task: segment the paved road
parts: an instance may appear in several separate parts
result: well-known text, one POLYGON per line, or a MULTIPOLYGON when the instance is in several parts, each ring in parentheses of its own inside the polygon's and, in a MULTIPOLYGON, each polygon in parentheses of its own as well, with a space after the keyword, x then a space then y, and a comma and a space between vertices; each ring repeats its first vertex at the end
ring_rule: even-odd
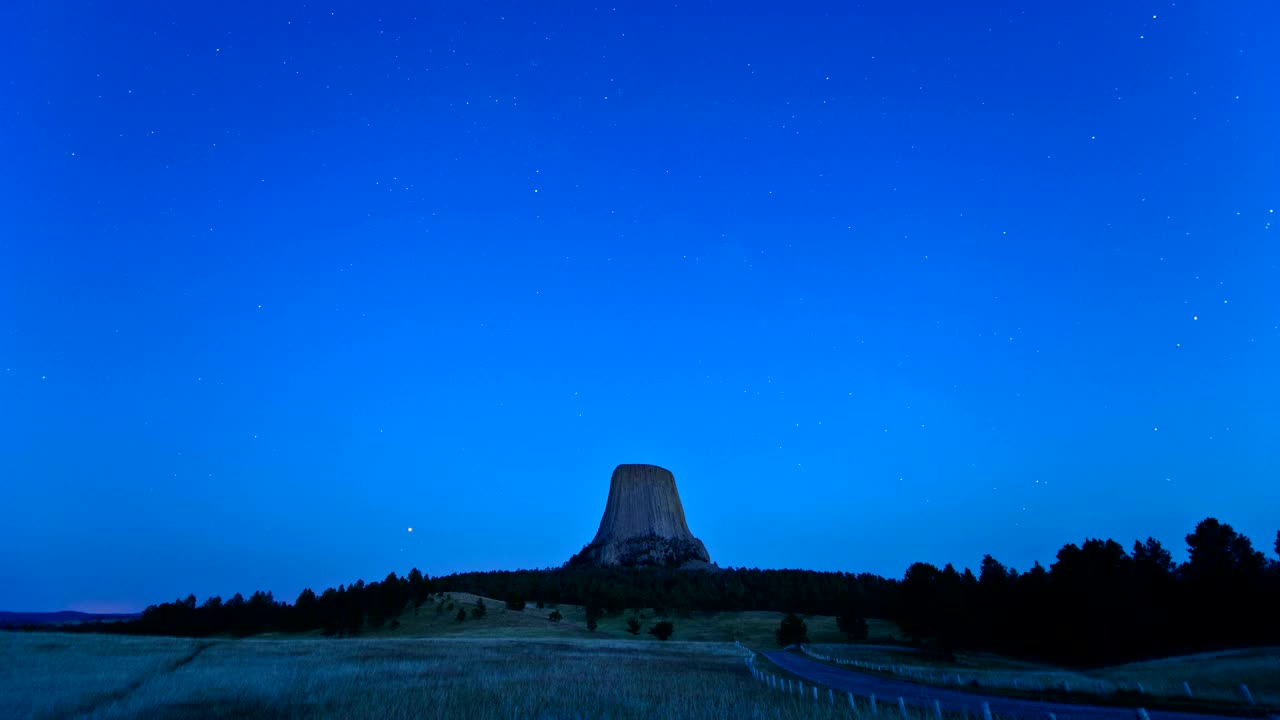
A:
MULTIPOLYGON (((982 702, 988 702, 993 714, 1032 720, 1048 720, 1049 713, 1055 714, 1058 720, 1138 720, 1135 709, 1047 702, 978 694, 947 688, 917 684, 848 670, 818 662, 786 651, 774 651, 763 653, 773 663, 812 683, 832 688, 841 693, 850 692, 863 703, 869 694, 875 694, 882 713, 893 712, 887 718, 896 718, 897 697, 902 697, 907 704, 932 710, 936 699, 944 710, 962 710, 982 716, 982 702)), ((1241 720, 1237 717, 1184 713, 1150 710, 1150 720, 1241 720)))

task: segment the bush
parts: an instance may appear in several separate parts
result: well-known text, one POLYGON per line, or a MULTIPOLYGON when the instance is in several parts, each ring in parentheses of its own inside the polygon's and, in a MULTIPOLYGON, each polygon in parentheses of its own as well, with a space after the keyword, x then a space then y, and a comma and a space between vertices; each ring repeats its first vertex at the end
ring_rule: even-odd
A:
POLYGON ((641 628, 641 623, 638 617, 633 616, 626 619, 627 628, 627 632, 637 636, 641 628))
POLYGON ((476 606, 470 611, 473 619, 483 618, 487 611, 487 608, 484 603, 483 599, 477 599, 476 606))
POLYGON ((807 631, 807 626, 804 621, 793 613, 788 613, 781 622, 779 627, 775 634, 775 638, 778 645, 783 647, 795 644, 803 644, 808 642, 807 631))
POLYGON ((662 641, 669 639, 673 633, 674 627, 672 623, 664 620, 655 624, 648 632, 662 641))
POLYGON ((514 594, 509 596, 505 603, 508 610, 519 611, 523 611, 526 606, 526 602, 520 597, 514 594))
POLYGON ((840 631, 846 634, 849 641, 859 641, 866 640, 869 634, 869 628, 866 619, 856 612, 847 612, 837 617, 837 624, 840 631))
POLYGON ((598 623, 596 617, 588 617, 586 622, 586 626, 588 630, 594 632, 598 627, 598 623))
POLYGON ((456 618, 457 622, 462 622, 466 620, 467 614, 465 609, 459 609, 456 618))
POLYGON ((552 611, 548 617, 551 622, 560 622, 563 618, 563 616, 558 609, 552 611))

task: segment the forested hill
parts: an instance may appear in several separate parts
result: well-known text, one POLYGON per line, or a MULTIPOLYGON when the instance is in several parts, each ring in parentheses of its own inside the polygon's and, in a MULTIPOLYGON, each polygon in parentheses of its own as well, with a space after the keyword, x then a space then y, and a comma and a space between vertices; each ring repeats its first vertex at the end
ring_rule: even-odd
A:
POLYGON ((466 591, 518 605, 525 602, 580 604, 595 612, 620 613, 632 608, 652 608, 671 615, 751 610, 765 610, 858 618, 874 617, 894 620, 909 639, 945 654, 957 649, 980 649, 1074 665, 1104 664, 1214 648, 1280 643, 1280 562, 1270 560, 1230 526, 1211 518, 1201 522, 1186 537, 1188 560, 1180 564, 1154 539, 1133 543, 1131 551, 1115 541, 1094 539, 1064 546, 1047 569, 1038 563, 1024 573, 1006 567, 990 555, 983 557, 978 573, 916 562, 899 581, 866 574, 760 569, 684 570, 662 567, 578 567, 458 574, 430 579, 415 568, 404 578, 392 573, 380 581, 329 588, 319 595, 306 588, 292 604, 276 601, 268 591, 198 602, 195 596, 150 607, 134 622, 69 625, 67 630, 192 636, 321 630, 327 635, 345 636, 385 625, 408 608, 417 608, 438 591, 466 591))
POLYGON ((136 619, 140 617, 140 613, 89 613, 74 611, 40 612, 22 612, 0 611, 0 627, 14 627, 30 625, 59 625, 71 623, 100 622, 105 622, 136 619))

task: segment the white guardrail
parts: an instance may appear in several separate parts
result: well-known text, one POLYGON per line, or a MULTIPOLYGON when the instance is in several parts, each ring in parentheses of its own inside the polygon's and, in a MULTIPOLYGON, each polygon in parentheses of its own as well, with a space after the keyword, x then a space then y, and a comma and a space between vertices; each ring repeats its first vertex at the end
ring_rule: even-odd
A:
MULTIPOLYGON (((860 710, 859 699, 850 691, 838 695, 831 687, 825 687, 823 693, 817 684, 811 682, 807 687, 803 680, 761 670, 755 664, 757 654, 735 639, 734 646, 744 654, 744 663, 754 679, 773 691, 781 692, 787 695, 818 702, 824 699, 834 708, 838 701, 846 702, 850 711, 856 714, 860 710)), ((799 645, 799 650, 804 654, 817 660, 939 684, 963 684, 960 674, 929 672, 916 668, 864 662, 847 658, 839 658, 820 653, 805 645, 799 645)), ((879 718, 880 703, 872 692, 865 699, 865 708, 872 718, 879 718)), ((943 709, 939 700, 935 698, 925 712, 932 711, 935 720, 944 720, 943 709)), ((910 720, 905 698, 899 695, 895 704, 902 720, 910 720)), ((981 705, 982 720, 993 720, 989 703, 984 701, 981 705)), ((1150 720, 1147 711, 1142 708, 1135 708, 1135 720, 1150 720)), ((1239 689, 1249 706, 1254 704, 1248 688, 1242 684, 1239 689)), ((1055 713, 1048 713, 1048 720, 1057 720, 1055 713)), ((1067 682, 1063 688, 1070 693, 1070 686, 1067 682)), ((1034 689, 1029 683, 1025 689, 1034 689)))
MULTIPOLYGON (((807 645, 799 645, 800 651, 809 657, 826 662, 887 674, 933 685, 966 686, 976 682, 984 687, 1020 691, 1031 691, 1060 690, 1069 694, 1074 690, 1070 679, 1062 678, 1056 680, 1039 677, 1020 678, 1016 677, 994 677, 989 673, 969 673, 967 680, 961 673, 952 671, 942 672, 894 664, 871 663, 849 658, 835 657, 817 652, 807 645)), ((1130 685, 1099 680, 1082 686, 1077 678, 1076 691, 1090 691, 1099 696, 1129 691, 1142 695, 1149 694, 1149 690, 1141 682, 1130 685)), ((1240 682, 1235 691, 1247 707, 1256 707, 1256 701, 1246 684, 1240 682)), ((1180 685, 1178 694, 1184 695, 1188 698, 1194 697, 1190 683, 1185 681, 1180 685)))

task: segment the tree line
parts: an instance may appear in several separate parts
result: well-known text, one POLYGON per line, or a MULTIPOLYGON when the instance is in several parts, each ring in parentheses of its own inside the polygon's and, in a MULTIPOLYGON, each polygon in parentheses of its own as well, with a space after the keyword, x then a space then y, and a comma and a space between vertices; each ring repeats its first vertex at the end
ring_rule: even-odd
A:
POLYGON ((1280 567, 1229 526, 1209 517, 1186 536, 1189 560, 1179 565, 1155 539, 1135 543, 1130 552, 1113 540, 1092 539, 1064 546, 1048 569, 1038 563, 1021 574, 987 554, 977 572, 915 562, 900 581, 870 574, 737 568, 686 571, 668 567, 588 567, 572 564, 549 569, 463 573, 432 578, 415 569, 402 578, 393 572, 381 581, 351 583, 317 593, 305 588, 292 604, 276 600, 269 591, 198 602, 194 596, 148 607, 136 621, 66 626, 73 631, 190 636, 249 635, 270 631, 299 632, 319 630, 329 636, 350 636, 391 623, 403 612, 415 612, 437 592, 458 591, 504 600, 511 607, 523 607, 525 600, 552 605, 563 603, 586 606, 589 628, 604 614, 621 614, 628 609, 651 608, 664 615, 754 610, 837 616, 841 630, 854 640, 866 637, 866 617, 892 619, 909 640, 944 655, 963 649, 979 649, 1073 665, 1104 664, 1206 649, 1280 642, 1280 567))
MULTIPOLYGON (((1208 517, 1185 537, 1189 559, 1181 564, 1155 539, 1134 543, 1130 552, 1113 540, 1092 539, 1064 546, 1048 569, 1037 563, 1023 574, 1004 566, 989 554, 983 558, 978 573, 920 563, 912 564, 898 585, 890 616, 907 635, 946 654, 960 648, 979 649, 1073 665, 1097 665, 1211 649, 1280 643, 1280 562, 1272 561, 1229 525, 1208 517)), ((1280 531, 1274 548, 1280 557, 1280 531)))
POLYGON ((226 635, 241 637, 268 632, 301 632, 321 630, 324 635, 341 637, 356 635, 367 629, 382 627, 409 609, 416 610, 430 598, 435 584, 416 568, 403 578, 391 572, 384 580, 366 583, 362 581, 327 589, 318 595, 310 588, 303 589, 293 604, 276 600, 270 591, 256 591, 246 600, 239 592, 227 600, 213 595, 200 604, 194 595, 147 607, 138 619, 122 622, 95 622, 61 626, 63 631, 191 637, 226 635))

